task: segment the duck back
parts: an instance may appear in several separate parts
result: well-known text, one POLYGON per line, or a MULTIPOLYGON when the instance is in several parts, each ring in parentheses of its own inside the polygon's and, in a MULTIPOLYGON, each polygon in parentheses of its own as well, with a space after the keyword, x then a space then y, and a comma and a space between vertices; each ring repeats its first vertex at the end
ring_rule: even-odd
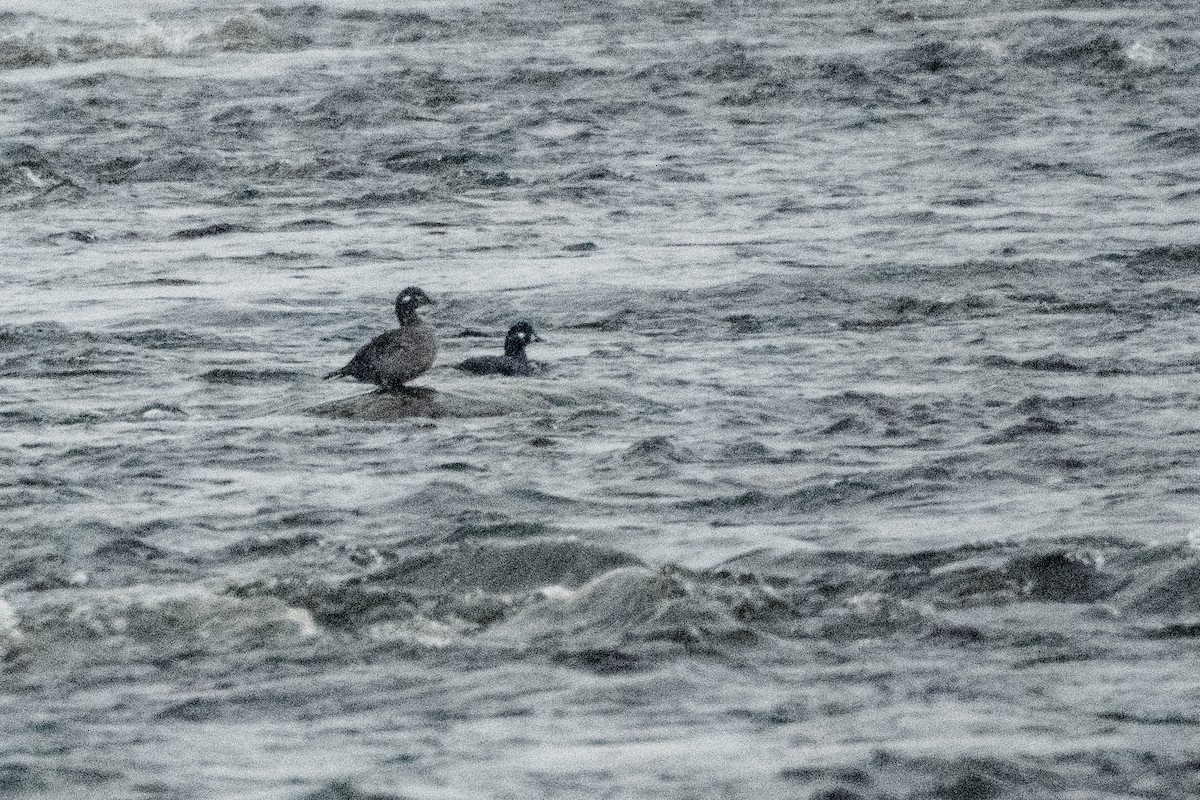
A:
POLYGON ((469 373, 481 375, 494 374, 509 376, 526 376, 533 374, 530 365, 525 357, 503 356, 476 356, 465 360, 458 364, 458 368, 469 373))
POLYGON ((405 383, 425 373, 432 365, 436 357, 437 344, 433 326, 418 318, 412 322, 377 336, 361 348, 346 366, 326 377, 348 376, 364 382, 374 383, 386 389, 397 389, 405 383))

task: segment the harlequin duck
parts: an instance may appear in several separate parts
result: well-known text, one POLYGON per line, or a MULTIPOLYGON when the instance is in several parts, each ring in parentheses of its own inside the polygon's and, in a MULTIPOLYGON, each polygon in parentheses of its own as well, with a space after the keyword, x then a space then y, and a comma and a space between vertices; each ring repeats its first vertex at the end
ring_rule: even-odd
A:
POLYGON ((480 375, 492 374, 508 376, 528 376, 539 371, 538 365, 529 362, 525 350, 528 343, 541 340, 529 322, 522 320, 513 325, 509 330, 505 339, 504 356, 478 356, 466 359, 456 366, 461 370, 480 375))
POLYGON ((328 378, 349 376, 358 380, 378 384, 384 391, 395 391, 401 389, 405 383, 425 373, 433 363, 437 352, 437 343, 434 328, 417 314, 418 306, 435 303, 419 287, 408 287, 398 295, 395 306, 399 326, 376 337, 357 351, 347 365, 323 377, 328 378))

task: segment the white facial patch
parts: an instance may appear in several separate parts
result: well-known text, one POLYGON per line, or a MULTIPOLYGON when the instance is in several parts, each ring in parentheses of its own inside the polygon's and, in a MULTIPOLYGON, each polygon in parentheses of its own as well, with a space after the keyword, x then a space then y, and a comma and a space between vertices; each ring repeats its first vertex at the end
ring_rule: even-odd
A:
POLYGON ((403 303, 407 303, 411 301, 412 299, 411 295, 406 295, 401 296, 401 302, 403 303))

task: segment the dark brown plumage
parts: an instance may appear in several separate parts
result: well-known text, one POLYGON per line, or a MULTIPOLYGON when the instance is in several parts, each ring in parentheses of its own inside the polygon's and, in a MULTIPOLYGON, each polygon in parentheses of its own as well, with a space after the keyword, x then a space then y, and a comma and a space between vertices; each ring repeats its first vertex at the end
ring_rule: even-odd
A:
POLYGON ((527 376, 538 372, 538 366, 530 363, 525 352, 527 344, 540 339, 529 322, 522 320, 511 327, 506 336, 504 356, 478 356, 466 359, 457 365, 458 369, 475 374, 497 374, 507 376, 527 376))
POLYGON ((328 374, 325 378, 349 376, 364 382, 374 383, 388 391, 397 391, 407 382, 426 372, 434 362, 437 350, 436 336, 433 327, 416 313, 418 306, 434 302, 418 287, 408 287, 399 294, 396 301, 398 328, 381 334, 362 347, 344 367, 328 374))

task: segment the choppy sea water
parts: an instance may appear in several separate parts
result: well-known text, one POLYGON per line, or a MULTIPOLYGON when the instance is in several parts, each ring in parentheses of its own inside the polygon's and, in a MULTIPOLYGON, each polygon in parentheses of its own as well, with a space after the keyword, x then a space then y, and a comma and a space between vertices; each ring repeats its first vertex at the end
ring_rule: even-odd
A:
POLYGON ((882 2, 392 3, 347 0, 301 5, 11 3, 0 14, 0 203, 5 227, 0 272, 0 794, 25 798, 871 798, 1194 797, 1200 790, 1198 380, 1198 13, 1191 3, 882 2), (310 413, 361 388, 319 380, 390 323, 395 292, 415 283, 433 295, 442 356, 420 384, 476 404, 479 413, 370 423, 310 413), (464 376, 451 366, 465 356, 498 351, 505 328, 528 317, 547 340, 530 348, 547 374, 519 381, 464 376))

